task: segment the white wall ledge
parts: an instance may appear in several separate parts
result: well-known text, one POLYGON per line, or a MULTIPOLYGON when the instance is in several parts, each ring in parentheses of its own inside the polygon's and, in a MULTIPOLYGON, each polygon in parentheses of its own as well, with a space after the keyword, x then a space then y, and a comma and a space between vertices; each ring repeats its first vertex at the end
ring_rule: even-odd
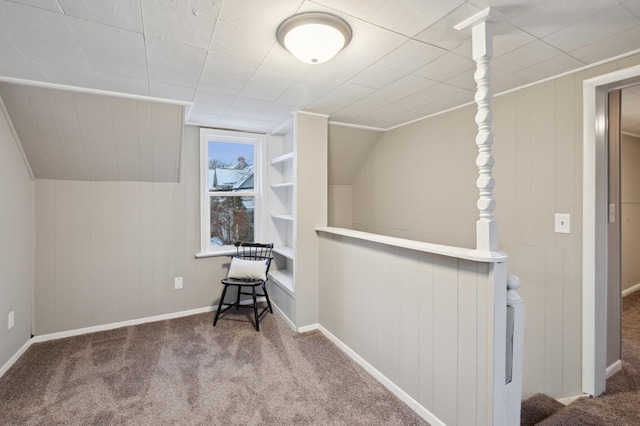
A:
POLYGON ((236 248, 228 248, 230 249, 225 249, 213 252, 199 252, 195 254, 195 259, 214 257, 233 256, 237 254, 237 252, 236 248))
POLYGON ((393 246, 455 258, 487 263, 502 263, 507 261, 508 257, 506 253, 498 251, 491 252, 459 247, 448 246, 405 239, 342 228, 330 227, 317 227, 316 231, 330 234, 343 236, 393 246))

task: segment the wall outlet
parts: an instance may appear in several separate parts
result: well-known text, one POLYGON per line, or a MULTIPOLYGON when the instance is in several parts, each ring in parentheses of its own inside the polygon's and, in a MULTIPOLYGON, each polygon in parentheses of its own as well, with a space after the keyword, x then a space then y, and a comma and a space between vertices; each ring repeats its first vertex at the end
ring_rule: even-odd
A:
POLYGON ((12 329, 14 327, 15 323, 15 316, 14 311, 11 311, 8 315, 8 329, 12 329))
POLYGON ((182 289, 183 287, 183 277, 176 277, 175 280, 175 289, 182 289))

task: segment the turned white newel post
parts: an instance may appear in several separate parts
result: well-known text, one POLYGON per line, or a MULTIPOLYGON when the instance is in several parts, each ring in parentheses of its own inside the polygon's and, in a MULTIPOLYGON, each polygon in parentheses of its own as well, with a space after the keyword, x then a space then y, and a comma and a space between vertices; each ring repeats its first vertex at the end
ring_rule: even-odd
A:
POLYGON ((493 116, 491 109, 491 102, 493 95, 490 87, 491 75, 490 61, 493 55, 493 42, 492 25, 489 20, 496 17, 500 13, 490 8, 488 8, 478 14, 457 25, 456 29, 461 30, 471 27, 472 33, 472 56, 476 64, 476 71, 474 75, 477 87, 475 98, 477 105, 477 112, 475 118, 478 128, 476 143, 478 147, 478 153, 476 164, 479 170, 479 176, 476 183, 479 193, 477 205, 479 212, 479 219, 476 226, 476 247, 478 251, 498 251, 498 238, 497 225, 493 216, 495 205, 493 194, 495 183, 492 173, 494 159, 492 151, 493 135, 491 127, 493 116))
POLYGON ((475 119, 478 126, 478 133, 476 137, 476 143, 478 147, 478 155, 476 161, 479 171, 479 176, 477 180, 477 186, 479 190, 479 198, 477 204, 479 215, 476 231, 476 248, 481 251, 497 251, 498 245, 497 225, 493 217, 493 212, 495 208, 495 201, 492 196, 495 183, 492 173, 494 158, 492 153, 493 135, 491 127, 493 116, 490 104, 493 96, 490 86, 491 75, 490 60, 493 55, 493 49, 491 25, 485 21, 472 27, 473 58, 476 62, 476 70, 474 77, 477 84, 475 99, 477 106, 477 112, 475 119))
MULTIPOLYGON (((497 262, 492 265, 492 299, 490 303, 493 326, 493 343, 487 370, 493 378, 491 392, 492 410, 485 422, 496 426, 520 424, 520 404, 522 377, 522 336, 524 316, 524 306, 516 291, 520 281, 514 276, 507 277, 506 262, 497 262)), ((493 55, 493 37, 491 20, 507 18, 492 8, 488 8, 454 27, 460 31, 471 27, 472 37, 472 56, 477 65, 474 76, 477 86, 475 97, 477 108, 475 120, 479 130, 475 139, 478 150, 476 161, 479 173, 476 183, 479 193, 477 204, 479 218, 476 224, 476 251, 499 254, 497 224, 493 217, 496 205, 493 194, 495 183, 493 175, 494 157, 492 151, 494 139, 491 126, 493 119, 491 104, 493 96, 490 86, 491 74, 490 61, 493 55)))

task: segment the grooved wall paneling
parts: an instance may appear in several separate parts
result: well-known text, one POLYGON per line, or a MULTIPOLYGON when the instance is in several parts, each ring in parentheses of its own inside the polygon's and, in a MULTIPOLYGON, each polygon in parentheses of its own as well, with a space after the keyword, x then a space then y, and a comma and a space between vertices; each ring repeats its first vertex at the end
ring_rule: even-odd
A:
POLYGON ((0 269, 2 276, 0 283, 0 369, 4 366, 31 337, 32 315, 32 289, 34 277, 34 216, 35 212, 34 197, 34 187, 27 164, 20 149, 19 141, 14 137, 9 117, 0 98, 0 269), (15 324, 10 331, 7 326, 7 319, 10 312, 14 312, 15 324))
POLYGON ((635 137, 628 135, 622 135, 621 140, 621 210, 620 214, 621 222, 621 242, 622 267, 621 276, 622 291, 640 283, 640 266, 636 259, 640 249, 640 137, 635 137))
POLYGON ((488 265, 320 232, 321 283, 320 290, 320 323, 331 333, 445 424, 484 424, 488 419, 486 405, 490 399, 487 391, 491 386, 487 382, 493 376, 487 355, 492 349, 493 306, 492 273, 488 265))
POLYGON ((37 180, 35 200, 38 207, 36 211, 35 308, 34 334, 45 334, 210 306, 218 303, 221 288, 220 281, 226 274, 226 257, 195 259, 199 244, 199 206, 198 183, 199 133, 197 128, 186 127, 183 148, 183 175, 180 183, 125 181, 99 181, 37 180), (175 276, 184 277, 184 289, 174 290, 175 276))
MULTIPOLYGON (((585 79, 638 64, 640 57, 637 55, 495 97, 492 101, 494 142, 495 211, 501 250, 509 255, 508 271, 522 279, 520 294, 526 305, 523 398, 542 391, 557 399, 582 394, 581 354, 582 350, 582 244, 583 102, 582 84, 585 79), (554 213, 571 214, 571 234, 555 234, 554 229, 554 213)), ((474 185, 478 174, 474 162, 476 154, 474 116, 477 108, 472 105, 391 130, 383 134, 353 180, 352 189, 353 229, 454 246, 474 247, 478 192, 474 185)), ((434 332, 439 333, 439 325, 435 325, 434 332)))
MULTIPOLYGON (((91 286, 87 284, 91 282, 91 252, 88 248, 91 243, 91 183, 86 181, 69 181, 69 196, 68 200, 69 206, 68 210, 70 227, 69 228, 69 281, 69 302, 68 306, 69 324, 69 329, 75 329, 93 326, 91 319, 91 286)), ((41 291, 42 283, 36 280, 36 294, 41 291)), ((62 324, 57 328, 62 330, 62 324)), ((42 244, 38 238, 38 245, 42 244)), ((61 222, 66 219, 60 218, 61 222)))
POLYGON ((181 106, 85 93, 65 91, 0 83, 0 94, 4 100, 36 179, 115 181, 177 182, 180 160, 183 111, 181 106))

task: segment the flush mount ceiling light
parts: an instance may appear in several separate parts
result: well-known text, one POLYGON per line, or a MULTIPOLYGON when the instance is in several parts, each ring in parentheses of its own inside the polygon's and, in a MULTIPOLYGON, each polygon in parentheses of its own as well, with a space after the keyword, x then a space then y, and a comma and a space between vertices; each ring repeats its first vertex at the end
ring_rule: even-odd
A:
POLYGON ((352 34, 350 26, 342 19, 330 14, 318 12, 310 12, 291 16, 281 23, 277 30, 277 39, 280 44, 292 53, 295 57, 303 62, 311 64, 317 64, 325 62, 332 58, 350 42, 352 34))

